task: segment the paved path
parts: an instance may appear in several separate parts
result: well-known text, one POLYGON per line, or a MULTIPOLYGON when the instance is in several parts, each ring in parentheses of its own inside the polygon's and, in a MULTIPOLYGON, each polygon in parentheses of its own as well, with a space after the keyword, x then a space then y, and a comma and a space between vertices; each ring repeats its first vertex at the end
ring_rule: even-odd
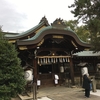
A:
MULTIPOLYGON (((84 90, 81 88, 70 88, 62 86, 58 86, 56 87, 51 87, 45 88, 47 87, 43 88, 39 88, 38 91, 37 95, 38 99, 36 100, 88 100, 86 99, 91 100, 100 100, 100 95, 96 96, 98 95, 94 95, 98 93, 95 93, 91 92, 90 98, 85 98, 84 94, 84 90)), ((17 98, 14 98, 16 99, 12 99, 15 100, 21 100, 17 98)), ((97 94, 100 94, 100 90, 99 93, 97 94)))
POLYGON ((46 96, 52 100, 88 100, 86 99, 91 100, 100 100, 100 96, 97 96, 92 94, 91 93, 90 98, 85 98, 84 94, 84 90, 81 88, 69 88, 61 86, 57 86, 59 87, 53 87, 45 88, 41 89, 41 88, 37 91, 39 92, 37 96, 39 97, 43 97, 46 96))

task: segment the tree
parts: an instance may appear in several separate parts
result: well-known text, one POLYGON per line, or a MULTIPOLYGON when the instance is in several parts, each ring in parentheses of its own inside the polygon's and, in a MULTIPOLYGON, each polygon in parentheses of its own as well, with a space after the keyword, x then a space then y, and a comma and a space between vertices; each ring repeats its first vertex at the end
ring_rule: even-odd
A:
POLYGON ((0 100, 11 100, 11 97, 16 96, 16 94, 20 93, 24 90, 25 84, 26 83, 24 77, 23 79, 24 75, 24 72, 20 64, 21 64, 21 62, 19 58, 17 57, 18 53, 15 48, 14 45, 10 44, 6 39, 5 40, 1 32, 0 33, 0 100))
POLYGON ((67 20, 69 21, 65 21, 66 26, 69 27, 74 31, 77 29, 78 25, 78 21, 76 20, 67 20))
POLYGON ((74 8, 75 9, 71 11, 74 15, 74 16, 78 18, 76 19, 80 22, 81 20, 85 25, 86 23, 87 27, 91 34, 91 43, 92 43, 94 47, 93 46, 93 50, 98 51, 100 51, 100 0, 76 0, 73 2, 75 3, 68 7, 70 8, 74 8))
POLYGON ((88 41, 89 33, 90 33, 89 30, 88 31, 86 25, 78 25, 78 21, 76 20, 68 20, 70 21, 65 21, 66 26, 71 28, 78 36, 81 40, 85 42, 90 42, 88 41))

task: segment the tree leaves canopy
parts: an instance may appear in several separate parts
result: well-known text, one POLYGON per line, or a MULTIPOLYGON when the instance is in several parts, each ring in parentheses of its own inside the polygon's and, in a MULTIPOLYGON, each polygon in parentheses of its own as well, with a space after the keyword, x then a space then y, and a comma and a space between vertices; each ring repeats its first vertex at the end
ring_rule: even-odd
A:
POLYGON ((11 100, 11 96, 12 97, 18 93, 20 93, 24 90, 25 84, 26 83, 24 77, 24 72, 21 66, 21 62, 17 55, 18 55, 18 53, 15 48, 15 46, 7 42, 9 41, 5 40, 1 32, 0 33, 0 100, 11 100))
POLYGON ((70 21, 65 21, 65 23, 66 27, 70 27, 77 35, 82 41, 90 43, 89 42, 88 40, 89 36, 89 31, 88 31, 86 26, 84 25, 80 25, 82 26, 78 25, 78 21, 76 20, 68 20, 70 21))
POLYGON ((74 15, 76 18, 77 16, 79 20, 80 19, 84 22, 86 22, 91 19, 96 18, 97 18, 99 14, 100 17, 100 0, 76 0, 73 2, 75 3, 70 6, 69 7, 69 8, 74 7, 74 9, 75 10, 71 11, 74 15))
POLYGON ((74 10, 70 11, 74 14, 75 18, 76 16, 79 22, 81 21, 85 24, 86 24, 89 31, 90 31, 91 37, 91 43, 92 43, 94 47, 93 49, 96 51, 100 51, 100 43, 99 45, 100 41, 100 0, 76 0, 73 2, 75 3, 68 7, 70 8, 74 8, 74 10))

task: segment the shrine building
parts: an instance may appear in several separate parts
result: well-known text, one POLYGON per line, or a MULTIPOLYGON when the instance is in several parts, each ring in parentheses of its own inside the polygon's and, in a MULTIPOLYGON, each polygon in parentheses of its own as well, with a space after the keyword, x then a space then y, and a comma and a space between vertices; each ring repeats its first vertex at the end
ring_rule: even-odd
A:
POLYGON ((43 86, 47 86, 54 85, 55 75, 59 76, 58 77, 58 84, 62 84, 64 81, 64 79, 68 78, 70 79, 72 84, 74 85, 75 83, 75 77, 79 76, 80 78, 80 68, 76 65, 78 64, 83 61, 83 62, 87 62, 91 63, 92 61, 92 72, 90 69, 91 75, 95 73, 96 70, 95 67, 97 63, 94 59, 97 59, 97 56, 81 56, 76 54, 79 52, 80 52, 88 50, 92 47, 91 45, 87 43, 82 41, 77 35, 75 32, 65 25, 65 24, 62 19, 57 19, 51 24, 49 24, 47 19, 44 17, 40 20, 39 24, 32 28, 24 32, 15 34, 5 33, 5 37, 8 41, 10 43, 14 44, 16 47, 19 53, 19 55, 18 55, 21 60, 21 64, 25 71, 28 70, 32 69, 33 71, 33 78, 34 82, 37 82, 37 80, 40 80, 41 84, 39 85, 43 86))

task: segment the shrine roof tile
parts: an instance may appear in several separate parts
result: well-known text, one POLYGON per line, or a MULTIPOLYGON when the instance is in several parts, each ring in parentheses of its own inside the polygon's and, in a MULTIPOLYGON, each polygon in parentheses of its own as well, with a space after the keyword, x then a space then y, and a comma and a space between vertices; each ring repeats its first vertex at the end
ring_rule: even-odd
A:
POLYGON ((43 22, 40 23, 34 27, 33 27, 26 31, 18 34, 8 34, 10 33, 6 34, 5 33, 5 37, 10 39, 13 38, 15 39, 21 37, 26 36, 30 33, 37 30, 37 28, 43 24, 43 22))
POLYGON ((74 53, 73 56, 100 56, 100 52, 88 51, 80 51, 82 52, 74 53))

